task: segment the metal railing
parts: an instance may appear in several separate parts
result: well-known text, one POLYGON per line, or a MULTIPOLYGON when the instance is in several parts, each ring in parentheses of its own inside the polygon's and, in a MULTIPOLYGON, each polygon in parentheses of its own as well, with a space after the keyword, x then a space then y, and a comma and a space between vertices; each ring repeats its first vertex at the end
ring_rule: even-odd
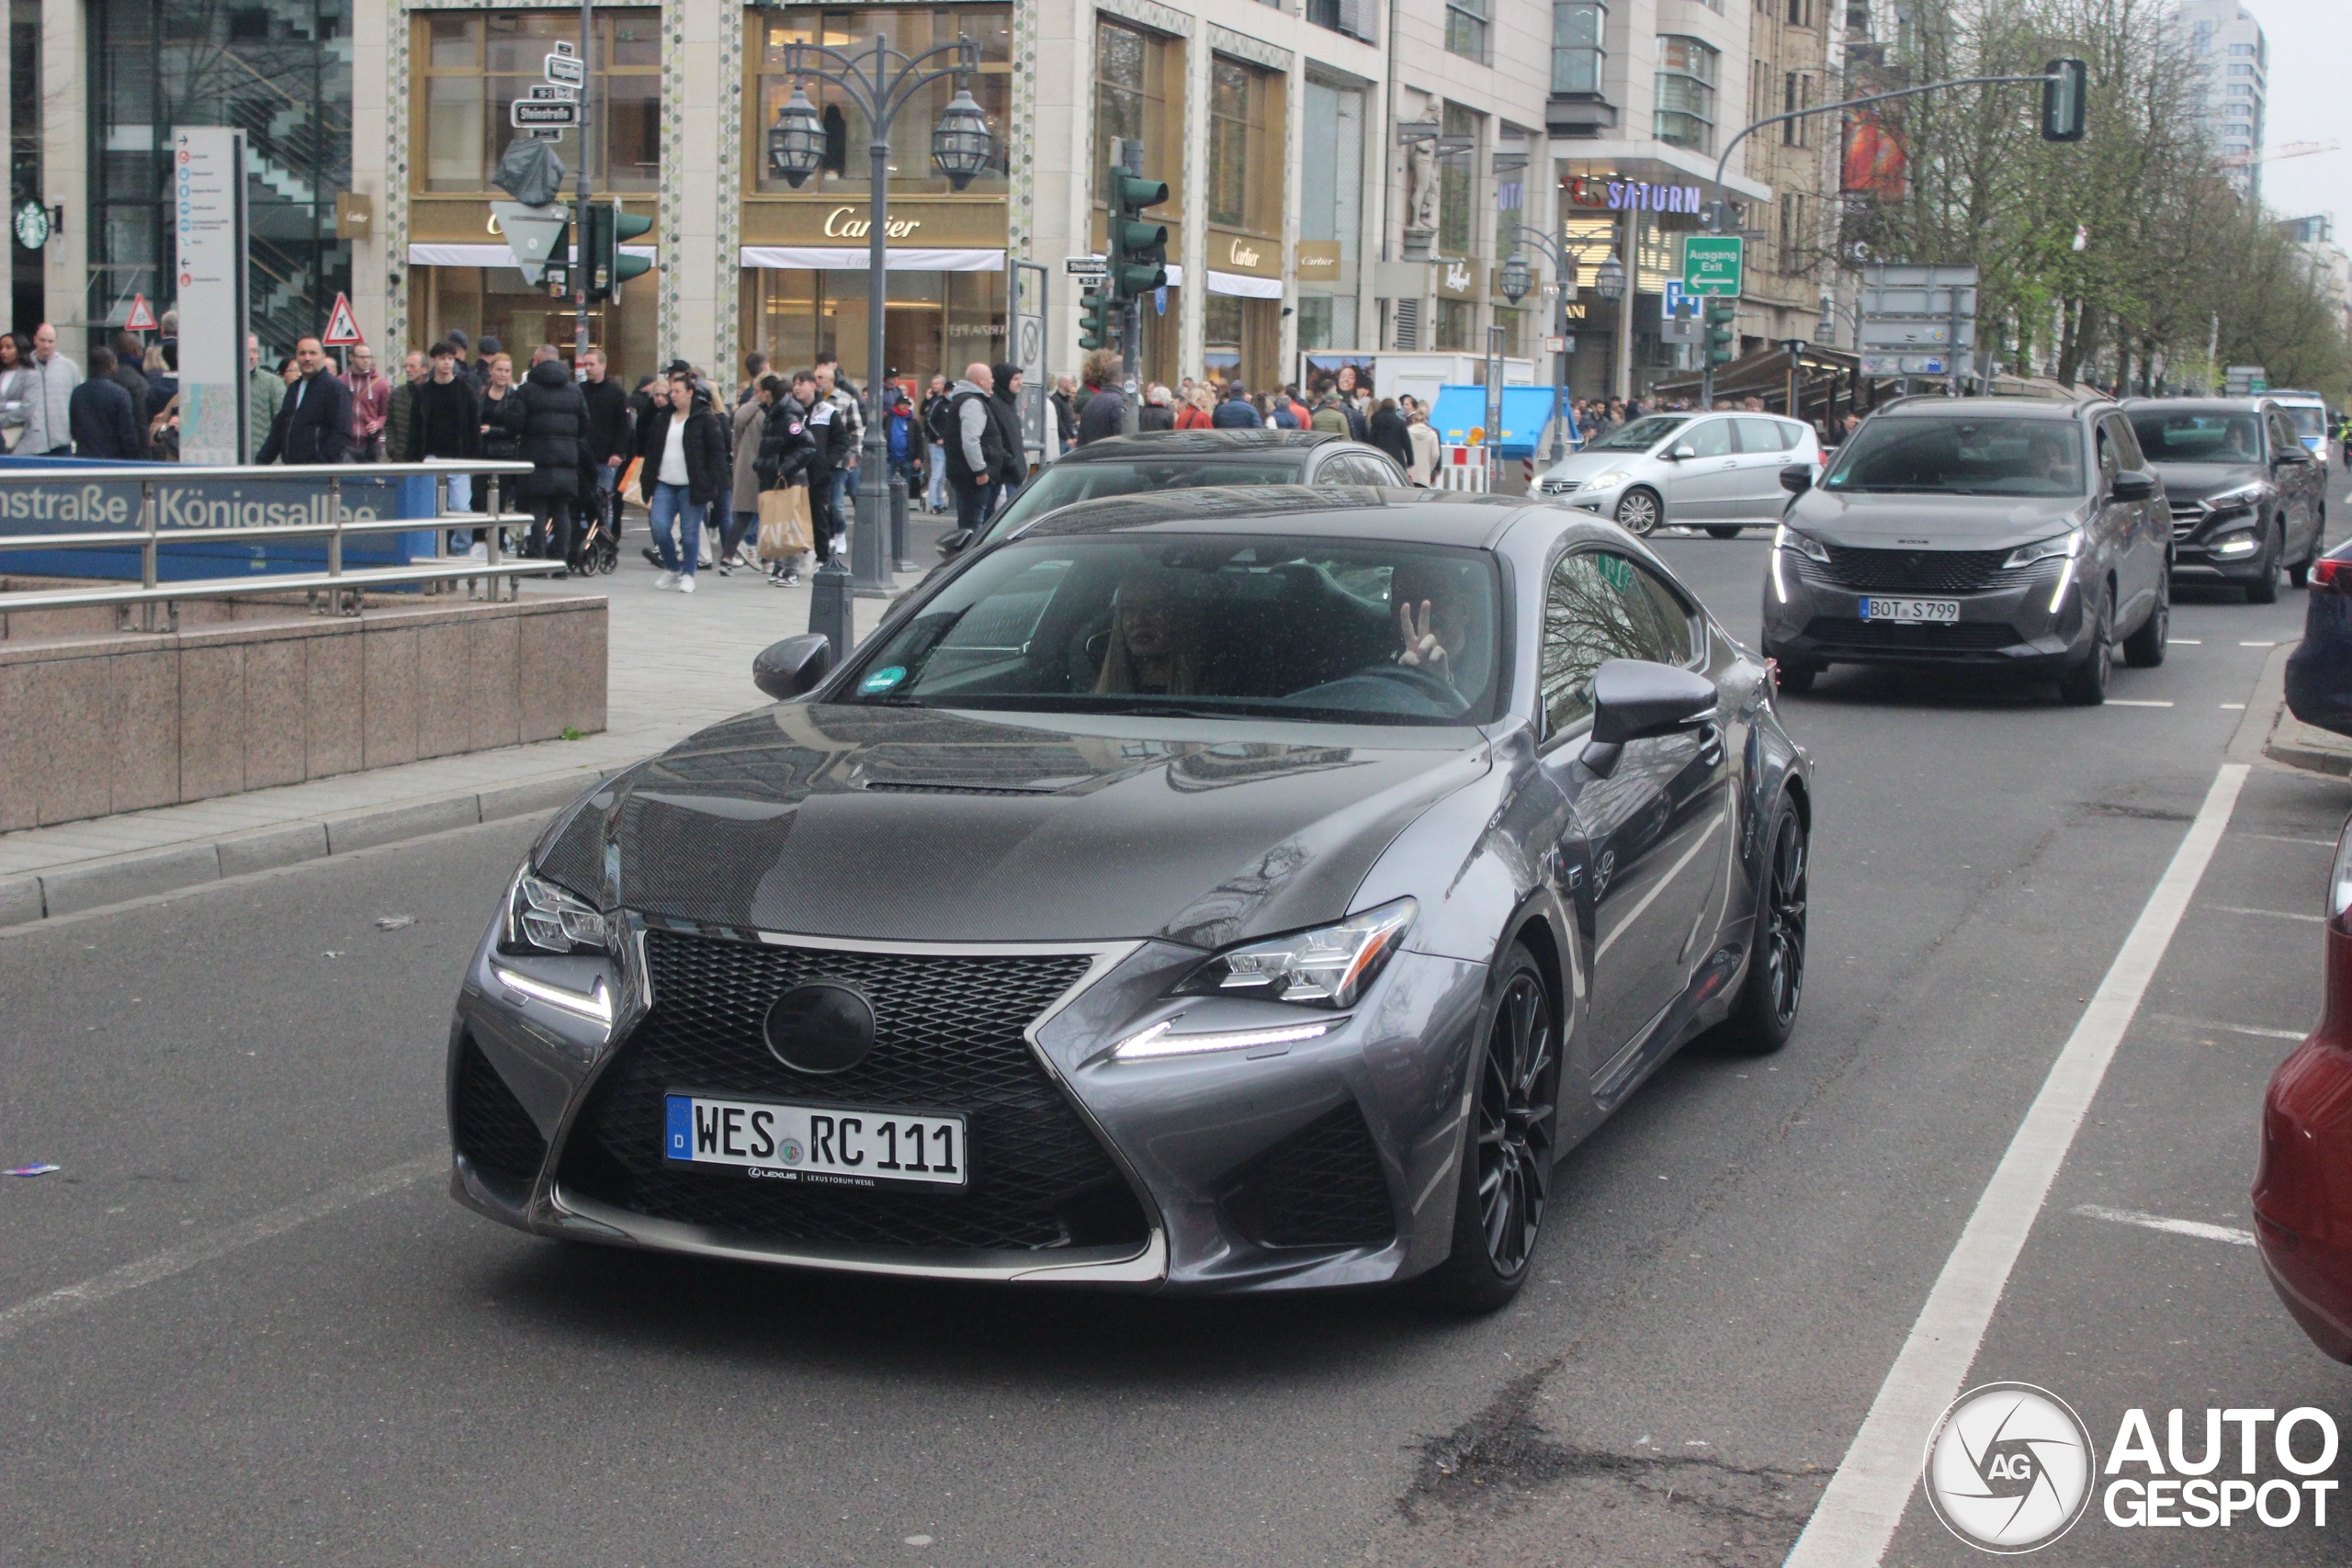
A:
POLYGON ((180 601, 304 592, 316 610, 324 596, 327 614, 356 614, 369 587, 485 583, 493 600, 503 581, 513 597, 522 577, 563 571, 560 559, 502 559, 501 529, 530 525, 529 513, 449 512, 447 480, 454 477, 522 476, 533 471, 529 462, 484 459, 390 464, 238 466, 79 464, 55 468, 0 467, 0 484, 139 484, 141 493, 138 527, 17 536, 0 534, 0 553, 16 550, 139 547, 141 585, 0 591, 0 615, 40 609, 110 606, 142 609, 142 629, 155 630, 153 607, 164 607, 167 630, 176 630, 180 601), (164 526, 155 494, 157 485, 215 480, 268 483, 324 479, 327 483, 327 520, 315 523, 164 526), (160 581, 159 551, 167 545, 325 537, 326 570, 160 581), (347 520, 343 516, 342 488, 346 480, 394 480, 418 477, 434 478, 434 516, 347 520), (432 561, 345 570, 343 558, 346 536, 424 532, 435 536, 432 561), (451 529, 485 529, 486 560, 449 557, 447 552, 451 529))

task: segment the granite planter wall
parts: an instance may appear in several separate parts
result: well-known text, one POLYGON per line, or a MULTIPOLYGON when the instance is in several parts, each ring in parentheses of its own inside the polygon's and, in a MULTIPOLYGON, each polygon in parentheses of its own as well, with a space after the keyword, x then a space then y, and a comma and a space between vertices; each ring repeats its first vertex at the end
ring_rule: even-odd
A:
POLYGON ((371 608, 359 616, 220 620, 167 634, 53 635, 0 640, 0 831, 35 827, 458 753, 603 730, 606 716, 607 605, 602 597, 371 608))

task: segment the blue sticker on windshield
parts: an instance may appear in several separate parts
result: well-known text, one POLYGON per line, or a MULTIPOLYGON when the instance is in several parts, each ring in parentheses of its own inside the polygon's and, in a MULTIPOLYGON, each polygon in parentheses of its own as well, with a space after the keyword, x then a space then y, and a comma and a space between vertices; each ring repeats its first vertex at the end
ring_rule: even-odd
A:
POLYGON ((894 665, 881 669, 868 675, 861 683, 861 693, 875 694, 888 691, 904 680, 907 674, 905 667, 894 665))

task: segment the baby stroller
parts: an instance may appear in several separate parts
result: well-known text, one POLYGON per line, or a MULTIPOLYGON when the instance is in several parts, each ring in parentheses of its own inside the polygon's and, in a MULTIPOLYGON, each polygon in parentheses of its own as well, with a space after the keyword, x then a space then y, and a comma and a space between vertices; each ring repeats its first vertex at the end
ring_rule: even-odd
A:
POLYGON ((605 505, 593 501, 584 510, 586 515, 575 545, 575 558, 580 565, 575 569, 585 574, 612 574, 616 568, 618 558, 618 540, 605 505))

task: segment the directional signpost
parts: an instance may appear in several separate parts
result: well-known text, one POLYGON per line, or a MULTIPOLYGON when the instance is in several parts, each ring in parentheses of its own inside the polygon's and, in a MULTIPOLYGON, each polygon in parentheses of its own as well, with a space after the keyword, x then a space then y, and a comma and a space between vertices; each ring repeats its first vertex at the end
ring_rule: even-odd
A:
POLYGON ((1742 293, 1745 240, 1739 235, 1690 234, 1685 240, 1685 265, 1682 287, 1685 293, 1694 296, 1736 298, 1742 293))
POLYGON ((1678 344, 1694 344, 1701 341, 1702 333, 1700 321, 1703 299, 1687 291, 1681 279, 1666 279, 1662 303, 1661 341, 1678 344))

